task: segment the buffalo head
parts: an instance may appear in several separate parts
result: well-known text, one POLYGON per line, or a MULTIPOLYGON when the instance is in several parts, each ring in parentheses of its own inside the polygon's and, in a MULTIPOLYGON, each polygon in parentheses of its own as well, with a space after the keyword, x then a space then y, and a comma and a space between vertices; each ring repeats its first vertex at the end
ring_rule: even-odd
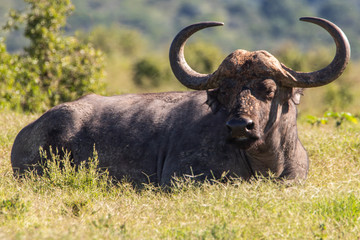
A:
POLYGON ((281 135, 290 134, 290 128, 296 129, 296 107, 299 103, 303 88, 309 88, 321 86, 329 83, 336 79, 344 70, 350 58, 350 46, 344 33, 334 24, 324 19, 309 17, 299 19, 319 25, 330 33, 336 44, 336 56, 328 66, 318 71, 307 73, 297 72, 287 67, 266 51, 259 51, 251 52, 244 50, 236 50, 225 59, 213 74, 200 74, 190 68, 185 59, 183 51, 187 39, 197 31, 204 28, 223 25, 218 22, 203 22, 189 26, 181 31, 175 38, 170 49, 170 61, 173 72, 180 82, 191 89, 202 90, 208 90, 208 104, 215 112, 222 107, 228 112, 228 121, 223 123, 229 130, 229 141, 236 144, 243 149, 247 149, 265 144, 270 141, 273 147, 275 137, 281 145, 281 135))

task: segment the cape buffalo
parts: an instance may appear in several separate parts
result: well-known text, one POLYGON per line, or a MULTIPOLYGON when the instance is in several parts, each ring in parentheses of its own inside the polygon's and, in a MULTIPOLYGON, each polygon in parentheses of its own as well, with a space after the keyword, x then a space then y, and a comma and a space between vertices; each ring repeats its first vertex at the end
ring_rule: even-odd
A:
POLYGON ((21 130, 14 142, 11 154, 11 163, 15 173, 22 174, 25 170, 34 169, 41 159, 39 147, 49 151, 49 147, 70 150, 72 161, 76 165, 92 156, 94 145, 98 153, 99 168, 107 168, 111 176, 117 179, 126 178, 136 183, 151 182, 163 185, 169 184, 174 176, 194 175, 201 179, 220 178, 224 172, 230 176, 239 177, 246 180, 257 174, 266 176, 270 173, 276 177, 290 179, 305 179, 308 173, 309 163, 306 151, 298 138, 296 117, 302 89, 322 86, 335 80, 344 70, 350 58, 350 46, 345 34, 337 26, 325 19, 310 17, 300 19, 320 26, 330 33, 336 44, 336 54, 332 62, 321 70, 309 73, 297 72, 287 67, 266 51, 256 51, 236 50, 225 59, 213 74, 200 74, 189 67, 184 58, 184 47, 187 39, 198 30, 224 24, 217 22, 203 22, 188 26, 178 33, 170 48, 170 63, 174 74, 180 82, 187 87, 197 91, 134 94, 106 97, 93 94, 85 96, 75 101, 61 104, 49 110, 38 119, 21 130))

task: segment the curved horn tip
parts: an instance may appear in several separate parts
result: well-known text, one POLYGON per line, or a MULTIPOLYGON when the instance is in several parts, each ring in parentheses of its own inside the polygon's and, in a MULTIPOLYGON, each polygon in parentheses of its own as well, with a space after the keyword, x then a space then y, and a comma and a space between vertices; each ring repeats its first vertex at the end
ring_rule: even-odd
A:
POLYGON ((184 30, 188 28, 193 28, 191 27, 199 26, 200 28, 199 30, 203 28, 214 27, 219 26, 223 26, 224 24, 223 22, 211 21, 202 21, 204 22, 200 22, 190 25, 187 27, 182 30, 184 30))
POLYGON ((300 17, 299 20, 302 21, 311 22, 313 20, 322 20, 329 21, 323 18, 315 17, 300 17))
POLYGON ((335 24, 332 22, 326 19, 317 17, 302 17, 298 19, 301 21, 313 23, 322 27, 330 33, 336 42, 337 40, 337 36, 336 38, 333 34, 337 33, 337 34, 341 35, 341 39, 342 37, 344 42, 345 43, 350 57, 350 45, 347 37, 340 27, 335 24))
POLYGON ((302 17, 298 19, 300 20, 300 21, 313 23, 317 25, 321 25, 325 23, 331 25, 336 26, 334 27, 340 28, 337 25, 330 21, 324 18, 316 17, 302 17))
POLYGON ((205 21, 190 25, 181 30, 175 37, 170 47, 169 55, 170 65, 173 72, 177 79, 184 85, 189 88, 197 90, 203 90, 212 88, 216 88, 215 87, 214 83, 208 82, 212 74, 202 74, 195 71, 188 65, 185 59, 184 54, 184 47, 187 40, 191 35, 200 30, 205 28, 218 26, 222 26, 225 24, 223 22, 209 21, 205 21))
POLYGON ((216 26, 222 26, 225 24, 223 22, 211 21, 204 21, 202 22, 197 23, 200 24, 206 24, 216 26))

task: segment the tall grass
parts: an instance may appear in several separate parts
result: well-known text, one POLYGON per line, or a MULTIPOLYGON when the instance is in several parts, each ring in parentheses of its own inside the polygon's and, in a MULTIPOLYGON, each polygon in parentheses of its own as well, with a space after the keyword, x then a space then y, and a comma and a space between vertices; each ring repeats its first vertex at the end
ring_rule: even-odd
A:
MULTIPOLYGON (((337 128, 332 125, 313 127, 305 123, 300 123, 299 130, 300 137, 309 153, 311 164, 308 180, 302 184, 286 185, 262 178, 246 182, 237 179, 231 183, 213 183, 195 184, 189 179, 179 179, 169 192, 152 185, 146 185, 141 189, 135 189, 128 182, 112 183, 106 172, 96 170, 96 151, 91 165, 76 172, 66 159, 58 159, 63 167, 58 167, 55 161, 49 165, 47 177, 41 177, 31 174, 24 178, 18 179, 13 176, 10 163, 10 152, 12 143, 18 131, 28 122, 37 117, 7 112, 0 113, 0 239, 326 239, 360 239, 360 126, 346 123, 337 128)), ((56 159, 55 150, 48 158, 56 159)))

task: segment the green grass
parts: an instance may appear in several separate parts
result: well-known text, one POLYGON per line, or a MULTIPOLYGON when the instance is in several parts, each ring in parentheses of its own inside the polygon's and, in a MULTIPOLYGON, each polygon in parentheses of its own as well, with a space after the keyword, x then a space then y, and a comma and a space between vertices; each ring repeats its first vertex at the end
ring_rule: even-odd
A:
POLYGON ((310 156, 311 164, 308 179, 305 183, 293 185, 280 184, 266 179, 260 179, 249 182, 235 181, 231 183, 221 183, 196 185, 189 180, 178 181, 175 187, 169 192, 147 184, 142 190, 134 190, 129 183, 110 184, 106 173, 97 174, 94 168, 83 169, 77 174, 68 166, 65 172, 51 167, 51 177, 45 178, 30 175, 26 178, 19 180, 13 177, 10 162, 10 153, 13 140, 20 129, 38 116, 2 111, 0 117, 0 239, 326 239, 360 239, 360 125, 345 124, 338 129, 331 125, 312 127, 304 122, 299 124, 300 137, 310 156))

